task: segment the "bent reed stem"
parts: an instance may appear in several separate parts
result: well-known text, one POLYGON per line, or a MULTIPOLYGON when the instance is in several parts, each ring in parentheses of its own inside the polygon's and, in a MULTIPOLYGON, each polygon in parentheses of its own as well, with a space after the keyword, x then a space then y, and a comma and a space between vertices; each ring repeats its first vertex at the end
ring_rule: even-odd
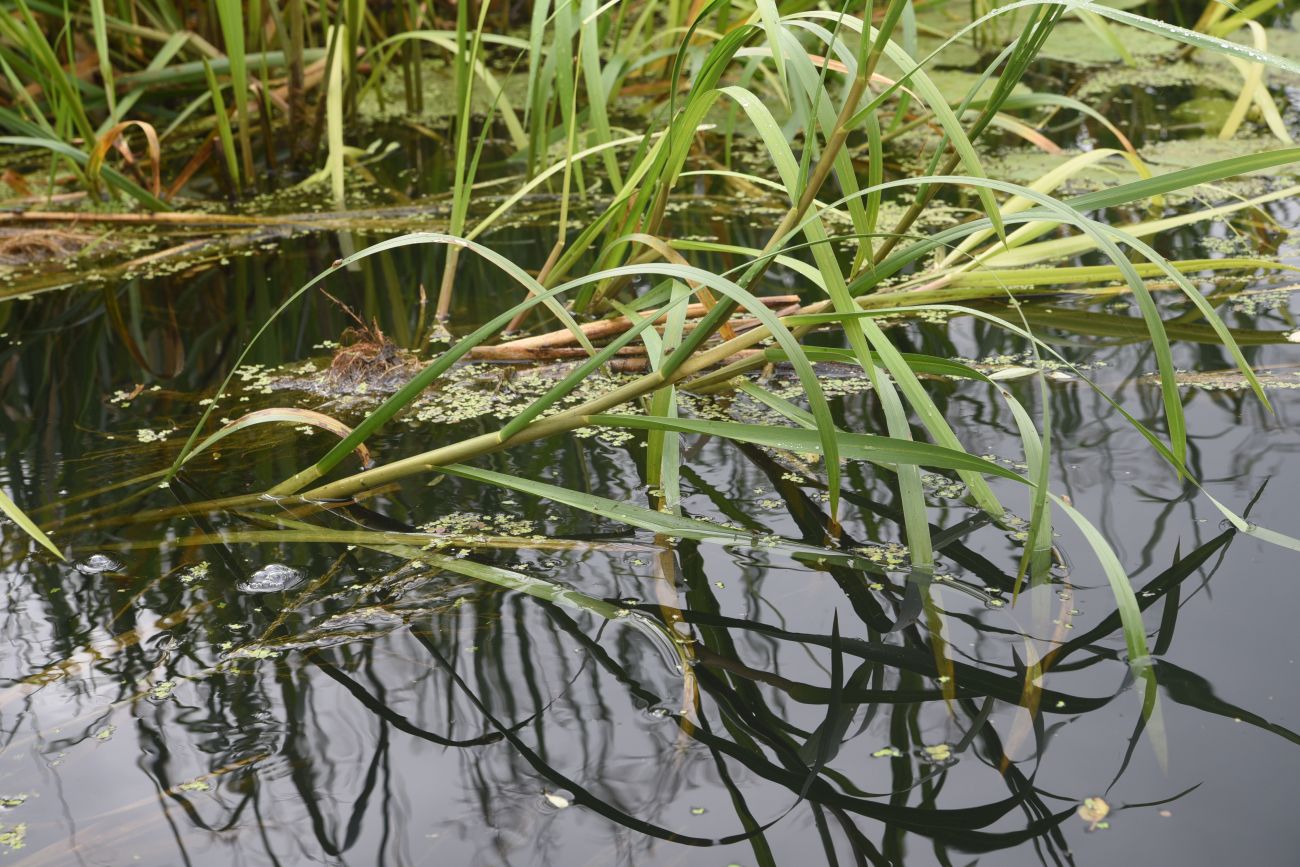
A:
MULTIPOLYGON (((341 499, 408 476, 436 470, 439 466, 461 462, 518 445, 573 430, 587 424, 590 416, 602 413, 669 385, 674 385, 760 343, 771 336, 767 326, 761 326, 694 355, 668 375, 661 371, 647 374, 610 392, 564 412, 537 421, 513 436, 502 440, 495 431, 402 459, 305 491, 301 496, 306 499, 341 499)), ((972 289, 937 289, 908 294, 910 304, 1003 297, 1003 290, 999 287, 972 289)), ((739 360, 696 380, 701 387, 716 385, 766 362, 761 354, 739 360)), ((860 308, 885 307, 897 303, 897 299, 888 295, 873 295, 855 299, 860 308)), ((827 312, 832 306, 828 299, 803 306, 794 316, 827 312)), ((815 326, 801 326, 800 330, 810 330, 815 326)), ((316 479, 308 478, 302 484, 308 484, 316 479)))
MULTIPOLYGON (((499 432, 480 435, 454 444, 406 458, 308 491, 305 496, 328 498, 349 496, 372 486, 413 474, 584 426, 586 418, 679 381, 765 339, 771 332, 762 327, 702 353, 698 350, 727 321, 738 305, 728 299, 715 306, 664 363, 661 369, 587 403, 550 418, 539 420, 511 436, 501 437, 499 432)), ((869 55, 860 63, 829 136, 803 190, 770 237, 754 267, 738 282, 748 287, 763 277, 774 258, 773 254, 801 224, 833 170, 836 159, 847 140, 854 117, 880 57, 879 48, 901 13, 906 0, 892 0, 886 16, 888 27, 883 28, 869 55)), ((271 493, 282 496, 294 493, 324 475, 313 465, 275 487, 271 493)), ((823 302, 804 312, 821 312, 829 302, 823 302)))

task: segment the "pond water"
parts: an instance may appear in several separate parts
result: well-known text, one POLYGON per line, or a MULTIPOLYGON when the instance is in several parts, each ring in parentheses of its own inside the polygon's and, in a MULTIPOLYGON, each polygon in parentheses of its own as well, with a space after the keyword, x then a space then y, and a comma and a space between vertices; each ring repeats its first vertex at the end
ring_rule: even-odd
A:
MULTIPOLYGON (((1050 381, 1058 454, 1052 482, 1107 535, 1140 591, 1160 682, 1160 725, 1143 728, 1110 589, 1083 539, 1060 525, 1053 579, 1011 601, 1019 542, 959 501, 955 483, 934 476, 930 500, 944 578, 929 585, 944 624, 915 614, 921 585, 907 568, 890 474, 850 462, 838 547, 827 547, 828 504, 802 456, 688 437, 683 473, 684 511, 787 541, 733 546, 667 539, 469 480, 417 478, 346 511, 284 501, 223 510, 192 503, 266 488, 323 452, 329 434, 282 430, 228 441, 170 488, 156 481, 265 304, 337 256, 334 236, 304 236, 270 252, 189 273, 115 284, 145 362, 178 374, 132 394, 141 372, 95 290, 73 290, 10 303, 5 354, 2 482, 76 560, 65 565, 36 552, 5 526, 0 672, 0 825, 8 864, 790 864, 799 860, 909 864, 1222 863, 1248 852, 1254 864, 1290 863, 1300 707, 1293 646, 1294 558, 1221 527, 1218 512, 1154 458, 1147 444, 1078 378, 1050 381), (377 542, 416 528, 471 536, 464 557, 563 585, 626 610, 616 618, 417 564, 377 542), (332 529, 341 538, 277 537, 276 519, 332 529), (1061 645, 1037 690, 1024 690, 1024 665, 1061 645), (1095 830, 1075 810, 1098 796, 1112 811, 1095 830), (692 641, 676 649, 644 621, 671 623, 692 641), (834 733, 835 750, 804 745, 818 728, 834 733), (951 674, 936 669, 935 644, 946 645, 951 674)), ((1220 500, 1284 533, 1298 534, 1298 391, 1272 387, 1273 413, 1230 384, 1185 388, 1192 466, 1220 500)), ((1090 311, 1095 334, 1045 330, 1131 413, 1155 425, 1160 410, 1149 342, 1106 330, 1130 316, 1113 300, 1090 308, 1060 299, 1029 309, 1035 326, 1090 311)), ((499 472, 644 504, 642 439, 550 439, 479 462, 499 472)), ((969 449, 1018 461, 1014 422, 982 385, 938 383, 933 390, 969 449)), ((915 350, 978 360, 1022 351, 1002 333, 970 318, 894 327, 896 340, 915 350)), ((321 299, 277 320, 257 357, 264 364, 312 357, 347 324, 339 310, 321 299)), ((1261 335, 1248 354, 1280 383, 1293 376, 1285 299, 1257 305, 1242 294, 1229 324, 1261 335)), ((338 273, 329 288, 383 318, 394 310, 374 288, 388 272, 408 294, 429 254, 398 250, 366 271, 338 273)), ((490 417, 445 424, 397 421, 371 444, 381 458, 496 426, 490 417)), ((322 406, 353 420, 359 408, 279 388, 273 376, 251 370, 230 411, 276 405, 322 406)), ((871 430, 880 408, 858 381, 826 368, 845 428, 871 430)), ((457 323, 484 316, 493 280, 470 268, 457 323)), ((1214 345, 1181 344, 1179 365, 1201 371, 1231 367, 1214 345)), ((496 238, 518 261, 540 263, 546 251, 520 230, 496 238)), ((474 393, 525 388, 486 369, 474 393)), ((1034 411, 1036 379, 1005 383, 1034 411)))
MULTIPOLYGON (((1108 581, 1079 531, 1060 523, 1051 580, 1012 596, 1022 539, 965 504, 961 485, 939 474, 926 477, 940 573, 934 581, 909 570, 893 476, 849 461, 838 530, 810 456, 685 436, 683 512, 747 530, 747 543, 674 540, 521 493, 454 477, 416 476, 353 504, 237 499, 272 486, 326 452, 333 435, 303 425, 256 429, 222 441, 169 486, 159 480, 240 350, 286 295, 343 254, 383 236, 262 231, 162 274, 116 270, 65 289, 0 300, 0 484, 71 556, 67 564, 34 550, 13 524, 0 525, 0 859, 21 865, 1003 864, 1293 864, 1300 714, 1293 618, 1300 596, 1293 554, 1222 527, 1220 514, 1195 487, 1176 478, 1113 407, 1076 375, 1048 378, 1056 448, 1051 485, 1094 521, 1133 578, 1153 646, 1160 711, 1144 718, 1108 581), (439 557, 511 570, 529 581, 513 590, 446 569, 439 557)), ((1299 536, 1300 403, 1287 278, 1203 282, 1269 386, 1271 413, 1230 374, 1187 378, 1189 466, 1218 500, 1279 532, 1299 536)), ((1134 417, 1162 429, 1155 356, 1126 296, 1052 298, 1023 307, 1028 322, 1134 417)), ((312 407, 355 424, 376 395, 303 392, 306 359, 319 374, 350 319, 319 294, 272 322, 217 415, 281 406, 312 407)), ((624 502, 649 506, 642 435, 550 438, 480 460, 475 466, 624 502)), ((482 366, 368 442, 381 461, 492 429, 555 374, 482 366)), ((406 345, 416 326, 420 285, 437 286, 439 254, 409 247, 334 273, 325 288, 406 345)), ((983 361, 992 372, 1024 363, 1024 345, 978 319, 895 323, 890 332, 902 350, 983 361)), ((986 384, 932 381, 931 391, 969 451, 1021 462, 1015 421, 986 384)), ((760 246, 765 215, 700 195, 678 228, 760 246)), ((1222 372, 1233 364, 1173 293, 1161 294, 1164 317, 1182 328, 1175 358, 1187 371, 1222 372)), ((457 332, 512 303, 487 265, 466 260, 457 289, 457 332)), ((880 403, 847 369, 819 369, 845 430, 881 429, 880 403)), ((523 215, 487 241, 526 269, 541 266, 552 241, 523 215)), ((1236 226, 1284 245, 1300 207, 1283 199, 1236 226)), ((1223 253, 1224 224, 1209 234, 1174 233, 1160 242, 1183 256, 1223 253)), ((693 402, 695 411, 752 418, 762 407, 742 397, 693 402)), ((1037 377, 1002 382, 1034 414, 1042 407, 1037 377)), ((798 291, 791 274, 773 269, 766 293, 798 291)), ((1028 501, 1013 485, 995 486, 1023 516, 1028 501)), ((542 222, 554 203, 531 204, 542 222)))

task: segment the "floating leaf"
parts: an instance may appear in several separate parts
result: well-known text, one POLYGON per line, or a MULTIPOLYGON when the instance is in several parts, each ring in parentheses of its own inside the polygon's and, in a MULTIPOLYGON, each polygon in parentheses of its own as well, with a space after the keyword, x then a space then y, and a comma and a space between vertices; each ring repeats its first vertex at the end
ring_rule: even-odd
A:
POLYGON ((1039 372, 1036 368, 1021 366, 1013 366, 1000 369, 988 374, 988 379, 994 381, 1011 381, 1029 377, 1035 375, 1039 372))
POLYGON ((1101 796, 1086 798, 1077 811, 1080 818, 1089 823, 1088 831, 1092 831, 1109 826, 1104 822, 1110 811, 1110 806, 1101 796))
POLYGON ((933 745, 923 746, 918 752, 919 757, 926 762, 937 764, 948 763, 954 760, 951 744, 942 743, 933 745))

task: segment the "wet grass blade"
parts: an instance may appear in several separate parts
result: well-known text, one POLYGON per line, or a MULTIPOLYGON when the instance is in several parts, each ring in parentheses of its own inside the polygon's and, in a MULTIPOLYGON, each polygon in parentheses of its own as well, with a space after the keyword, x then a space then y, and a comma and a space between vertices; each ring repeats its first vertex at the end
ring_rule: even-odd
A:
POLYGON ((1193 47, 1206 49, 1217 53, 1235 57, 1248 62, 1264 63, 1275 68, 1300 75, 1300 62, 1226 40, 1219 37, 1201 33, 1162 21, 1154 20, 1125 10, 1113 8, 1091 0, 1071 0, 1071 4, 1088 10, 1102 17, 1123 23, 1157 36, 1174 40, 1193 47))
MULTIPOLYGON (((910 440, 911 434, 905 412, 893 382, 879 375, 873 360, 873 348, 918 409, 936 437, 949 446, 958 444, 939 412, 928 413, 930 399, 919 387, 911 390, 910 373, 896 364, 892 345, 875 323, 852 320, 844 330, 859 363, 872 382, 885 411, 889 435, 910 440)), ((800 180, 803 174, 770 112, 752 93, 736 87, 728 87, 721 90, 736 99, 759 131, 796 207, 805 193, 800 180)), ((836 309, 848 311, 856 309, 827 234, 819 216, 814 211, 800 226, 811 247, 823 285, 836 309)), ((905 512, 905 523, 914 564, 927 569, 933 560, 919 471, 912 467, 899 468, 899 484, 905 512)), ((971 478, 971 488, 977 491, 983 505, 995 514, 1001 514, 1001 507, 981 480, 971 478)), ((829 476, 832 515, 838 510, 838 472, 829 476)), ((826 133, 829 139, 842 134, 843 130, 834 126, 842 121, 830 117, 831 127, 826 133)), ((818 428, 831 423, 829 419, 817 418, 814 406, 814 416, 818 428)))

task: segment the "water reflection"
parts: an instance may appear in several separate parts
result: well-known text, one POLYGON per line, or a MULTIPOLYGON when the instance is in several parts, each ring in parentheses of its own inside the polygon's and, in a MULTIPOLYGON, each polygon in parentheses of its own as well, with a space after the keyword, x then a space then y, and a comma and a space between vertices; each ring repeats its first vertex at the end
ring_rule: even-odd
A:
MULTIPOLYGON (((197 412, 193 396, 211 383, 266 302, 265 285, 291 284, 335 254, 304 242, 271 265, 258 258, 206 273, 209 285, 144 280, 123 293, 137 323, 124 341, 99 298, 64 292, 6 309, 33 345, 4 359, 4 483, 91 572, 50 561, 5 530, 0 688, 0 839, 18 864, 455 864, 663 863, 1064 864, 1136 860, 1155 850, 1196 864, 1249 843, 1262 863, 1280 863, 1291 824, 1285 805, 1299 706, 1287 690, 1291 559, 1220 528, 1193 489, 1156 466, 1148 446, 1078 381, 1051 384, 1059 447, 1053 483, 1096 521, 1136 577, 1163 699, 1160 729, 1143 721, 1110 591, 1078 534, 1061 527, 1051 571, 1012 603, 1021 538, 968 509, 937 475, 929 492, 937 572, 912 571, 900 543, 900 500, 892 476, 854 462, 839 516, 796 456, 699 438, 683 470, 685 513, 738 524, 762 542, 672 541, 519 494, 451 478, 384 489, 358 504, 208 501, 269 487, 328 447, 323 438, 256 435, 162 489, 156 476, 197 412), (131 390, 135 354, 178 373, 158 389, 131 390), (521 576, 514 591, 464 576, 440 558, 521 576), (262 594, 240 586, 271 564, 302 574, 262 594), (1092 830, 1075 811, 1089 797, 1107 800, 1109 828, 1092 830), (175 315, 203 308, 181 347, 168 336, 175 315)), ((1292 392, 1275 391, 1272 417, 1242 392, 1187 390, 1191 468, 1240 512, 1250 503, 1278 529, 1294 533, 1292 392)), ((1150 349, 1100 310, 1060 304, 1025 311, 1141 418, 1160 417, 1159 392, 1144 383, 1150 349)), ((643 503, 642 449, 633 441, 553 440, 491 458, 491 470, 643 503)), ((973 449, 1014 461, 1015 421, 975 386, 937 383, 935 397, 973 449)), ((1021 350, 982 322, 957 319, 895 333, 906 350, 976 358, 1021 350)), ((343 326, 339 312, 320 304, 276 325, 260 361, 307 356, 343 326)), ((1265 309, 1238 321, 1253 364, 1281 364, 1282 313, 1265 309)), ((433 265, 399 250, 373 274, 341 275, 375 313, 383 269, 414 275, 433 265)), ((870 392, 852 391, 836 402, 839 421, 857 431, 881 426, 881 411, 870 392)), ((1203 370, 1230 366, 1211 345, 1187 343, 1180 363, 1203 370)), ((410 428, 375 439, 377 455, 409 452, 410 428)), ((1033 384, 1006 383, 1033 411, 1033 384)), ((419 437, 451 437, 452 427, 431 426, 419 437)), ((453 430, 474 433, 492 423, 469 420, 453 430)))

